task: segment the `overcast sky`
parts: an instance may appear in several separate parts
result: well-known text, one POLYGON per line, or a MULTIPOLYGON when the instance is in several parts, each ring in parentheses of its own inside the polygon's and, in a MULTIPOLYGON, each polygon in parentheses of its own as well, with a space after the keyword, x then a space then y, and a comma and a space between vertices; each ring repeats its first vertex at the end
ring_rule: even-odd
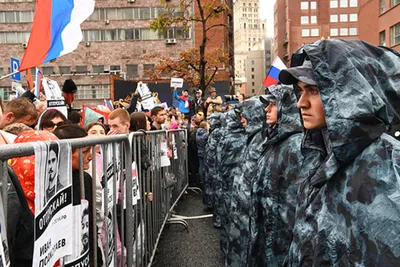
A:
POLYGON ((267 34, 269 37, 273 37, 274 29, 273 30, 274 25, 273 18, 273 12, 274 4, 276 0, 259 0, 260 4, 260 14, 261 18, 266 19, 267 19, 267 34))

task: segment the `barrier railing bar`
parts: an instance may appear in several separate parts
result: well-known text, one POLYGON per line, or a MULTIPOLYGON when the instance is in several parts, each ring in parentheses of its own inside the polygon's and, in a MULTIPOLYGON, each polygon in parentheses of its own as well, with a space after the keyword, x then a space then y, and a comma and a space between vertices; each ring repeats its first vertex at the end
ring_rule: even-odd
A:
MULTIPOLYGON (((113 193, 113 206, 112 210, 113 218, 112 216, 113 222, 113 227, 112 232, 113 230, 114 258, 114 267, 117 267, 118 261, 118 254, 117 256, 118 249, 117 234, 116 236, 117 230, 116 232, 118 220, 117 219, 117 181, 118 183, 117 176, 117 170, 118 166, 116 154, 116 148, 117 150, 116 144, 118 143, 113 142, 112 144, 113 160, 112 158, 113 174, 113 189, 112 187, 113 193)), ((121 214, 125 213, 124 212, 122 205, 121 206, 121 214)), ((120 181, 121 181, 123 177, 121 177, 120 181)), ((123 248, 122 251, 123 253, 123 248)))
POLYGON ((108 230, 109 232, 107 219, 108 217, 108 177, 107 173, 108 165, 107 167, 108 157, 108 144, 104 144, 102 145, 103 159, 103 179, 104 191, 103 197, 104 201, 103 206, 104 204, 104 214, 105 222, 104 220, 105 228, 105 249, 104 253, 105 257, 105 266, 108 266, 109 257, 108 253, 109 249, 109 241, 108 230))
POLYGON ((93 207, 94 207, 91 212, 92 212, 92 219, 93 217, 92 224, 92 228, 95 234, 93 234, 93 248, 92 246, 93 252, 93 262, 97 264, 97 256, 98 258, 97 251, 98 241, 97 220, 96 201, 97 203, 96 194, 96 182, 98 178, 97 178, 96 157, 96 146, 93 146, 92 149, 92 192, 93 190, 92 199, 93 207))
MULTIPOLYGON (((131 177, 128 179, 126 179, 126 206, 128 207, 132 207, 132 176, 131 178, 132 170, 132 150, 128 139, 127 138, 123 141, 124 143, 124 147, 125 155, 124 162, 128 163, 125 167, 126 169, 127 177, 131 177)), ((127 257, 127 266, 133 266, 133 245, 132 247, 133 241, 133 237, 132 235, 133 231, 132 227, 133 221, 133 216, 132 212, 128 212, 127 215, 127 221, 126 230, 128 234, 127 237, 127 250, 127 255, 129 255, 129 257, 127 257)))

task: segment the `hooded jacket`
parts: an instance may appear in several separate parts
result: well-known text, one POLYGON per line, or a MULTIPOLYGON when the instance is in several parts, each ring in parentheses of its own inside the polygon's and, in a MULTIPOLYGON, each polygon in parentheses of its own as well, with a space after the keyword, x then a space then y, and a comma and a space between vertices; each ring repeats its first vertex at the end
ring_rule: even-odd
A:
POLYGON ((205 150, 204 165, 205 163, 204 176, 204 186, 203 203, 206 208, 212 208, 214 204, 214 181, 218 173, 217 169, 218 171, 216 156, 217 145, 221 139, 222 133, 222 127, 224 120, 224 115, 221 113, 215 113, 210 116, 210 131, 208 139, 205 150))
POLYGON ((204 158, 205 153, 205 149, 207 142, 208 138, 208 134, 207 130, 203 128, 199 128, 196 133, 197 152, 199 158, 204 158))
POLYGON ((247 124, 245 129, 247 136, 247 145, 242 157, 244 159, 241 163, 241 171, 234 177, 231 200, 229 217, 228 248, 227 260, 228 266, 246 266, 248 259, 248 249, 250 229, 251 205, 252 204, 251 197, 252 186, 257 169, 257 163, 267 141, 265 137, 266 121, 265 107, 259 99, 255 97, 243 102, 242 109, 242 115, 247 119, 247 124))
POLYGON ((302 145, 302 151, 305 157, 304 171, 299 175, 303 182, 300 187, 296 219, 290 251, 288 265, 293 266, 400 266, 400 178, 399 174, 400 150, 399 142, 384 132, 400 108, 396 103, 400 96, 400 58, 398 54, 386 48, 376 47, 361 41, 333 40, 318 41, 311 45, 305 45, 293 58, 292 64, 300 65, 306 55, 310 59, 325 113, 327 128, 318 132, 319 138, 315 139, 316 132, 306 132, 302 145))
POLYGON ((228 219, 233 181, 234 177, 240 174, 243 161, 242 155, 247 142, 247 138, 245 130, 242 125, 239 118, 234 109, 232 109, 226 113, 226 126, 223 131, 223 137, 219 143, 217 149, 217 161, 219 168, 219 175, 217 180, 216 203, 218 203, 215 213, 221 218, 221 248, 224 255, 227 253, 227 245, 228 219))
POLYGON ((253 192, 254 196, 252 198, 255 202, 252 206, 256 209, 253 213, 256 217, 251 220, 251 232, 252 238, 250 246, 251 253, 251 258, 248 266, 282 266, 288 251, 292 235, 291 234, 294 223, 294 217, 297 200, 297 195, 298 185, 296 184, 297 176, 302 164, 303 160, 300 149, 302 137, 302 129, 300 120, 299 111, 296 105, 296 99, 292 86, 278 85, 270 88, 270 92, 275 96, 277 109, 277 123, 274 128, 274 133, 268 141, 268 146, 258 161, 258 172, 256 176, 257 181, 253 185, 253 192))

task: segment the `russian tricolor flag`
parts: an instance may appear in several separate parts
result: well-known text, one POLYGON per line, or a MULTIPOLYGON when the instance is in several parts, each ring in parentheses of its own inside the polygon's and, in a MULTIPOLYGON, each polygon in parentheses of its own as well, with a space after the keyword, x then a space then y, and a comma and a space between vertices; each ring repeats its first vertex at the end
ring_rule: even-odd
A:
POLYGON ((94 11, 95 4, 94 0, 37 0, 35 13, 31 32, 27 47, 19 69, 21 71, 25 70, 29 68, 39 66, 51 60, 74 51, 82 40, 82 33, 79 25, 84 22, 94 11))
POLYGON ((278 78, 280 71, 287 68, 286 66, 278 56, 274 61, 265 79, 264 78, 263 85, 266 87, 268 87, 278 83, 279 82, 279 78, 278 78))

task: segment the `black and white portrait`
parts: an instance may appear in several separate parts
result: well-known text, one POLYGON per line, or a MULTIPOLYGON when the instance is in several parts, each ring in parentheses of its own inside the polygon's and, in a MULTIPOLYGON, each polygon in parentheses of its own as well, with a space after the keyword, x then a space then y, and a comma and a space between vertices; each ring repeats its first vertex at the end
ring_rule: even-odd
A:
POLYGON ((81 222, 81 244, 82 246, 81 253, 79 254, 83 255, 89 248, 89 225, 90 227, 89 220, 89 210, 87 204, 86 207, 83 208, 81 222))
POLYGON ((60 161, 59 148, 58 144, 51 144, 49 147, 47 157, 46 166, 47 184, 45 187, 44 201, 43 206, 60 190, 64 187, 61 181, 59 172, 60 166, 60 161))

